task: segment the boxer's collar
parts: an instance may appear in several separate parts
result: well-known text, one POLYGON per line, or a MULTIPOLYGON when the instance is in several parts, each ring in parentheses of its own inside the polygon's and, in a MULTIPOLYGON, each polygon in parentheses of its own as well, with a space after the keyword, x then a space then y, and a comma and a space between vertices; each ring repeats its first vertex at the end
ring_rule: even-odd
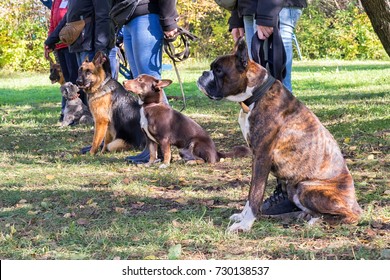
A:
POLYGON ((260 99, 262 95, 268 91, 274 83, 276 80, 274 77, 269 74, 268 73, 268 77, 266 81, 252 92, 252 96, 244 101, 243 103, 247 106, 249 107, 252 103, 254 103, 260 99))

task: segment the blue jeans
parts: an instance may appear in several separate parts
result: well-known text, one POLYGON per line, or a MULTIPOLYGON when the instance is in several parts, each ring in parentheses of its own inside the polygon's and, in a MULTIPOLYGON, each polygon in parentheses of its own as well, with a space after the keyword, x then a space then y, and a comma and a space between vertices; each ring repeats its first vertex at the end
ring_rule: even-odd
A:
POLYGON ((302 9, 300 8, 286 7, 281 10, 279 14, 280 26, 280 31, 286 53, 286 76, 283 81, 283 83, 286 87, 288 89, 292 92, 291 72, 292 72, 293 48, 292 44, 293 40, 295 26, 299 19, 302 13, 302 9))
POLYGON ((76 52, 76 55, 79 68, 81 65, 88 56, 89 61, 92 61, 94 57, 95 53, 95 51, 85 51, 81 52, 76 52))
MULTIPOLYGON (((119 65, 116 56, 116 47, 115 47, 110 50, 109 55, 110 64, 111 72, 113 78, 116 79, 118 78, 118 72, 119 70, 117 65, 119 65)), ((86 51, 82 52, 77 52, 76 54, 78 65, 81 66, 81 65, 86 58, 87 56, 90 62, 91 61, 92 61, 94 57, 96 52, 94 51, 86 51)))
POLYGON ((161 79, 163 44, 163 31, 160 23, 158 14, 148 14, 146 15, 139 16, 133 19, 123 27, 123 39, 126 56, 134 78, 135 78, 141 74, 147 74, 153 76, 158 79, 161 79))
POLYGON ((246 42, 248 47, 249 55, 250 59, 252 59, 251 48, 252 38, 254 34, 257 30, 256 23, 254 17, 254 15, 245 15, 247 16, 243 16, 244 28, 246 42))
MULTIPOLYGON (((292 43, 294 34, 294 30, 297 22, 302 14, 302 9, 300 8, 286 7, 281 10, 279 14, 280 26, 280 31, 283 43, 285 48, 286 54, 286 76, 283 81, 283 83, 288 90, 292 91, 291 73, 292 71, 293 49, 292 43)), ((251 52, 250 48, 253 35, 257 30, 254 15, 249 15, 243 17, 246 40, 248 45, 249 55, 251 58, 251 52)))

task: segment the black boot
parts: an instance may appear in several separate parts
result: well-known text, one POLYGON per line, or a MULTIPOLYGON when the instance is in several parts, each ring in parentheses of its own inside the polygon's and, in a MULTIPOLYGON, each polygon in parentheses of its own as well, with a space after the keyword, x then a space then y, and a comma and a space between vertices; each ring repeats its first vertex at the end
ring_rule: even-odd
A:
POLYGON ((287 193, 282 188, 282 183, 278 178, 277 182, 277 186, 275 190, 271 196, 264 201, 261 207, 261 214, 264 216, 274 217, 278 217, 289 216, 294 212, 301 211, 295 204, 288 199, 287 193))
POLYGON ((148 148, 146 146, 143 151, 139 154, 134 156, 129 156, 125 158, 126 161, 131 164, 141 164, 146 163, 149 161, 150 157, 150 153, 148 148))

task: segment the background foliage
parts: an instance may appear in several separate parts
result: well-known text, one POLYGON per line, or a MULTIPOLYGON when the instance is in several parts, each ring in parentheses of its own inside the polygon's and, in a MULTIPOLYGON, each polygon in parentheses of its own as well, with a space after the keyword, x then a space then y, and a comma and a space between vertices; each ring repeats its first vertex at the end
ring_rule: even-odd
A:
MULTIPOLYGON (((326 0, 309 0, 309 4, 298 24, 296 33, 304 59, 334 58, 339 59, 382 59, 387 57, 380 42, 372 28, 369 20, 358 1, 336 0, 332 1, 326 0)), ((46 70, 48 65, 43 56, 43 43, 47 35, 49 12, 39 1, 31 0, 12 0, 0 2, 0 68, 5 68, 11 70, 46 70)), ((212 58, 220 54, 229 52, 233 43, 228 28, 227 22, 230 13, 219 8, 213 0, 182 0, 178 2, 178 7, 181 18, 180 24, 198 36, 200 40, 192 45, 192 56, 198 59, 207 59, 212 58)))

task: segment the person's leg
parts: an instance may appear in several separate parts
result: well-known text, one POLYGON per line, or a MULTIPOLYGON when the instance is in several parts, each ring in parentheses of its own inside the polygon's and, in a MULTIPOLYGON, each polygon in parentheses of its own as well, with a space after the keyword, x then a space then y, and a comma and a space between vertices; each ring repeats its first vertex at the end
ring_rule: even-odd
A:
POLYGON ((118 78, 119 66, 119 62, 117 58, 117 53, 118 49, 119 48, 115 47, 111 49, 109 53, 110 66, 111 68, 112 78, 117 80, 118 78))
POLYGON ((254 17, 254 15, 246 15, 248 16, 243 16, 244 27, 245 33, 245 37, 248 48, 249 56, 251 60, 252 58, 251 50, 252 38, 256 29, 256 23, 254 17))
MULTIPOLYGON (((66 54, 67 48, 63 48, 63 49, 56 50, 56 56, 60 65, 60 66, 65 82, 68 82, 69 80, 69 73, 66 60, 66 54)), ((62 95, 61 98, 61 108, 60 121, 62 121, 63 117, 64 110, 66 105, 66 100, 62 95)))
POLYGON ((123 33, 123 37, 126 55, 132 72, 135 78, 136 77, 141 74, 147 74, 155 77, 161 80, 162 60, 163 32, 159 20, 159 16, 156 14, 149 14, 147 15, 137 17, 124 26, 123 33))
POLYGON ((293 37, 295 26, 300 17, 302 13, 302 9, 298 8, 286 7, 281 10, 279 14, 280 24, 280 31, 286 53, 286 76, 282 83, 289 89, 292 93, 291 71, 292 72, 293 48, 292 44, 293 40, 293 37))
MULTIPOLYGON (((123 31, 123 40, 125 49, 125 53, 133 76, 135 78, 141 74, 147 74, 155 77, 161 80, 162 60, 163 32, 160 23, 158 14, 149 14, 147 15, 137 17, 124 26, 123 31)), ((145 163, 149 161, 150 154, 146 146, 145 149, 139 154, 135 156, 130 156, 125 159, 132 163, 145 163)))
POLYGON ((95 53, 94 51, 82 51, 84 52, 79 52, 75 53, 77 58, 78 67, 82 66, 81 65, 88 56, 89 61, 92 61, 94 57, 95 53))

